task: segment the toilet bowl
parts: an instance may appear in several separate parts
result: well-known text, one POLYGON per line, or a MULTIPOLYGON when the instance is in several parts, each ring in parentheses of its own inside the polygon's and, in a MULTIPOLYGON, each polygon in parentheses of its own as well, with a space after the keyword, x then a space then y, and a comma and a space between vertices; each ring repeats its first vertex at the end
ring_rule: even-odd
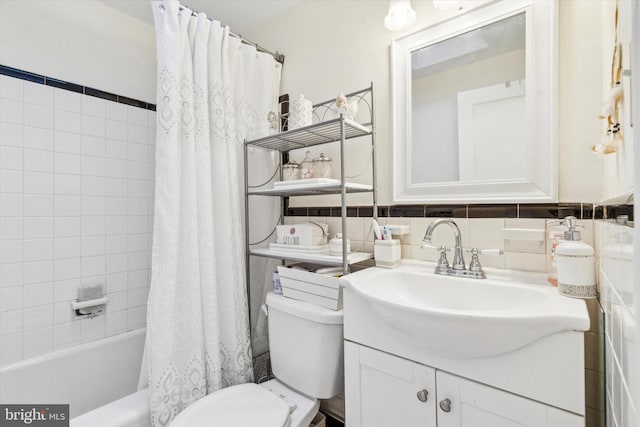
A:
POLYGON ((271 293, 267 297, 269 332, 269 345, 272 367, 275 378, 259 385, 251 383, 232 386, 212 393, 192 404, 179 414, 172 423, 171 427, 202 427, 214 425, 228 427, 308 427, 319 410, 319 399, 331 398, 344 390, 343 367, 343 311, 334 311, 271 293))

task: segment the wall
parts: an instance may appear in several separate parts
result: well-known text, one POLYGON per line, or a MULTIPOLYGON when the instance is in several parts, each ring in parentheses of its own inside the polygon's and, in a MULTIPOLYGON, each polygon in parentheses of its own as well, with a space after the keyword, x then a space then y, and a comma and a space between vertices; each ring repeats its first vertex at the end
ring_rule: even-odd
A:
MULTIPOLYGON (((146 302, 152 221, 154 111, 0 75, 0 363, 4 364, 144 326, 146 321, 146 302), (104 283, 110 300, 106 314, 93 319, 75 320, 69 302, 77 297, 77 286, 89 282, 104 283)), ((1 0, 0 5, 0 64, 61 80, 127 97, 152 102, 155 98, 155 38, 153 27, 122 14, 96 1, 53 1, 1 0)))
POLYGON ((119 12, 95 0, 61 0, 51 1, 29 0, 1 0, 0 5, 0 64, 133 98, 155 103, 155 78, 156 66, 155 35, 153 27, 119 12))
POLYGON ((0 363, 6 363, 142 327, 146 324, 146 304, 148 289, 154 182, 154 166, 155 112, 149 110, 2 75, 0 86, 0 363), (78 286, 97 283, 104 285, 109 301, 105 315, 92 318, 78 319, 71 310, 70 301, 76 299, 78 286))
MULTIPOLYGON (((386 30, 382 24, 389 2, 331 1, 316 1, 302 2, 277 20, 248 36, 264 45, 286 54, 282 88, 283 92, 294 94, 303 93, 315 103, 332 98, 341 90, 346 92, 366 87, 371 80, 375 83, 377 132, 379 199, 381 204, 388 204, 391 199, 391 159, 392 151, 389 49, 392 40, 453 16, 456 12, 445 12, 433 9, 431 0, 412 1, 418 17, 416 23, 406 31, 397 33, 386 30)), ((600 34, 602 30, 602 2, 586 2, 578 0, 561 0, 559 4, 559 164, 559 202, 595 202, 601 199, 603 181, 599 178, 602 167, 600 160, 590 152, 590 147, 600 142, 601 124, 597 117, 601 108, 602 97, 601 88, 592 83, 602 81, 602 41, 600 37, 582 37, 583 34, 600 34), (584 174, 584 169, 595 173, 584 174)), ((299 206, 335 205, 335 199, 303 198, 292 203, 299 206)), ((353 196, 354 204, 365 203, 369 198, 353 196)), ((354 170, 359 170, 359 163, 352 166, 354 170)))

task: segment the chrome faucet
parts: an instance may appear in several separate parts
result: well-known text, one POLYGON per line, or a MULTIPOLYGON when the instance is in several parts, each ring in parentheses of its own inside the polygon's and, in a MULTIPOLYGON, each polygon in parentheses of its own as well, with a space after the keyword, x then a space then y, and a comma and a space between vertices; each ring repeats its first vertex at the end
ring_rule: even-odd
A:
POLYGON ((439 274, 475 278, 482 279, 486 277, 479 260, 479 254, 492 255, 503 255, 502 249, 483 249, 473 248, 467 250, 472 256, 468 269, 466 268, 463 253, 461 234, 458 226, 452 219, 446 218, 434 220, 428 227, 424 235, 422 248, 434 248, 441 252, 434 273, 439 274), (451 249, 444 246, 436 246, 432 244, 432 236, 435 229, 442 224, 448 224, 454 233, 455 241, 453 265, 449 265, 446 253, 451 249))
POLYGON ((429 225, 424 235, 423 242, 427 244, 432 244, 432 234, 437 227, 442 224, 448 224, 454 233, 455 241, 453 265, 449 266, 446 256, 447 249, 443 246, 439 247, 440 253, 440 257, 435 273, 439 274, 456 275, 464 275, 466 271, 465 263, 462 250, 462 244, 461 233, 457 224, 452 219, 446 218, 442 218, 434 221, 429 225))

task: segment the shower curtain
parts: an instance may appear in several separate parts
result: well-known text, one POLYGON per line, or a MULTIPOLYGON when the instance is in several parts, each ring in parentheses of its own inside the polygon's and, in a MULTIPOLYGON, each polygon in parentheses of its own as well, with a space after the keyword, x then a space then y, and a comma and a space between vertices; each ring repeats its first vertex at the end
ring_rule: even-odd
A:
MULTIPOLYGON (((271 55, 260 53, 229 34, 229 29, 201 14, 192 18, 192 12, 175 1, 151 1, 155 20, 158 62, 157 89, 156 180, 151 285, 148 303, 147 335, 141 385, 149 387, 152 426, 166 426, 187 406, 207 394, 224 387, 253 380, 246 286, 243 213, 243 140, 268 134, 270 128, 269 113, 276 112, 281 68, 271 55)), ((275 157, 262 153, 252 153, 252 161, 273 172, 275 157)))

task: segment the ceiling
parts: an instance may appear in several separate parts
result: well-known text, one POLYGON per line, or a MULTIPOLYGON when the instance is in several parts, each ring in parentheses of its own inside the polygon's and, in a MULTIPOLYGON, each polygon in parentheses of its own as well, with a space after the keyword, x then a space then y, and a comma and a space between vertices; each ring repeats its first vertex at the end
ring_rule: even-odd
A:
MULTIPOLYGON (((228 25, 234 33, 242 35, 250 35, 276 17, 283 14, 294 5, 298 4, 301 0, 182 0, 181 4, 195 11, 206 13, 208 17, 219 21, 224 25, 228 25)), ((150 0, 97 0, 108 6, 118 10, 123 13, 147 23, 153 26, 153 19, 150 0)))

